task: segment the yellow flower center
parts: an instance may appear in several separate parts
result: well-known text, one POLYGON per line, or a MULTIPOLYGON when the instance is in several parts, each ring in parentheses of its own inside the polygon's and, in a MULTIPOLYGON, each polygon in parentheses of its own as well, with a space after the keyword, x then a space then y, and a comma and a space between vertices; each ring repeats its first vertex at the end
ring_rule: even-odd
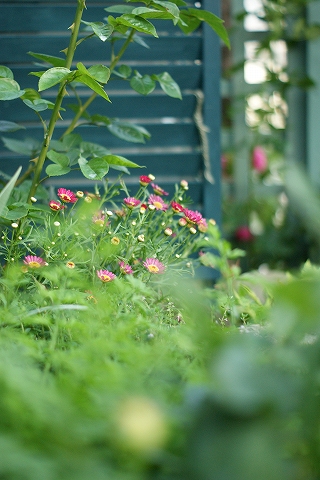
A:
POLYGON ((154 204, 153 205, 158 209, 162 209, 163 206, 161 202, 156 201, 152 203, 154 204))
POLYGON ((101 274, 100 279, 104 282, 109 282, 111 280, 110 276, 109 276, 105 274, 101 274))
POLYGON ((155 273, 159 272, 159 268, 155 265, 148 265, 148 267, 147 267, 150 273, 155 273))
POLYGON ((37 268, 41 267, 41 264, 40 263, 35 261, 30 261, 32 262, 28 262, 28 266, 31 268, 37 268))

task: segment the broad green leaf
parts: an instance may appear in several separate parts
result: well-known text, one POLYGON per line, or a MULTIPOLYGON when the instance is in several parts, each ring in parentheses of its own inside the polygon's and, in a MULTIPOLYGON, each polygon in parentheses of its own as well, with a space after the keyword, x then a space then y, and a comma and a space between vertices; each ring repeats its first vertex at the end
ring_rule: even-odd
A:
POLYGON ((133 38, 133 41, 143 47, 148 49, 150 48, 148 44, 145 41, 142 36, 141 36, 137 34, 135 34, 133 38))
POLYGON ((53 150, 50 150, 47 154, 47 156, 50 160, 56 164, 60 165, 61 167, 65 167, 69 165, 69 159, 67 155, 60 153, 57 152, 53 150))
POLYGON ((24 95, 20 98, 23 100, 27 99, 32 101, 36 99, 40 99, 41 97, 38 91, 34 89, 28 88, 26 88, 25 91, 24 95))
POLYGON ((81 135, 73 133, 72 133, 65 135, 62 139, 62 143, 66 149, 67 151, 75 147, 78 147, 80 144, 82 140, 82 139, 81 135))
POLYGON ((54 66, 55 67, 64 67, 65 65, 65 59, 63 58, 53 56, 39 53, 36 53, 29 51, 28 54, 38 59, 48 63, 54 66))
POLYGON ((131 168, 143 168, 143 167, 131 161, 124 157, 116 155, 112 155, 112 154, 104 157, 109 164, 112 165, 116 165, 131 168))
POLYGON ((158 0, 152 0, 152 3, 158 5, 168 12, 174 17, 178 19, 180 15, 180 11, 176 4, 173 3, 168 1, 158 0))
POLYGON ((132 72, 132 68, 129 66, 125 65, 121 65, 116 72, 114 69, 113 73, 122 78, 124 78, 126 79, 130 77, 132 72))
POLYGON ((96 180, 100 179, 97 174, 90 166, 88 163, 89 163, 84 157, 80 156, 78 160, 78 163, 80 167, 80 169, 83 175, 87 178, 91 180, 96 180))
POLYGON ((106 160, 105 157, 95 157, 89 161, 87 165, 96 173, 97 177, 97 179, 102 179, 108 173, 109 169, 109 164, 106 160))
POLYGON ((58 164, 51 164, 46 167, 46 174, 51 177, 52 176, 61 176, 66 174, 70 172, 70 167, 66 166, 62 166, 58 164))
POLYGON ((21 165, 15 173, 11 179, 2 190, 0 193, 0 216, 2 216, 5 210, 10 196, 13 189, 22 169, 21 165))
POLYGON ((8 210, 3 214, 3 217, 9 220, 17 220, 21 218, 26 216, 28 214, 29 206, 30 205, 20 202, 7 206, 8 210))
POLYGON ((0 76, 1 78, 5 78, 12 79, 13 81, 14 77, 13 72, 8 67, 0 65, 0 76))
POLYGON ((99 114, 95 114, 90 117, 91 123, 92 123, 100 125, 109 125, 111 122, 110 118, 99 114))
POLYGON ((100 157, 105 156, 110 154, 110 152, 108 149, 101 145, 89 142, 82 142, 80 145, 81 152, 83 157, 88 157, 95 156, 100 157))
POLYGON ((31 138, 28 138, 24 140, 16 140, 6 137, 2 137, 4 144, 8 150, 21 154, 31 156, 35 155, 39 150, 40 146, 40 143, 35 140, 31 138))
POLYGON ((110 69, 107 67, 103 65, 94 65, 89 68, 88 71, 90 75, 91 76, 97 81, 104 84, 107 83, 110 77, 110 69))
POLYGON ((153 91, 155 89, 156 83, 149 75, 143 75, 145 76, 137 75, 136 75, 131 78, 130 82, 130 86, 137 92, 143 95, 147 95, 153 91))
POLYGON ((38 88, 39 91, 42 91, 48 89, 57 84, 67 79, 67 78, 71 72, 70 70, 64 67, 53 67, 46 71, 41 77, 39 81, 38 88))
POLYGON ((89 22, 83 21, 81 22, 85 24, 90 27, 91 27, 96 36, 98 36, 99 39, 104 42, 111 36, 115 28, 111 25, 105 24, 101 22, 89 22))
POLYGON ((230 42, 227 31, 223 25, 224 21, 217 16, 212 13, 205 10, 189 8, 187 12, 198 19, 207 23, 217 34, 226 45, 230 48, 230 42))
POLYGON ((21 129, 25 129, 25 127, 14 122, 8 121, 3 121, 0 121, 0 132, 14 132, 21 129))
POLYGON ((106 11, 112 13, 125 14, 130 14, 134 8, 128 5, 116 5, 103 9, 106 11))
POLYGON ((108 130, 114 135, 121 139, 129 142, 138 143, 145 143, 145 137, 150 138, 150 134, 142 127, 129 123, 116 121, 111 124, 107 126, 108 130))
POLYGON ((176 98, 182 99, 181 91, 180 90, 179 86, 173 79, 168 72, 164 72, 160 74, 155 76, 154 75, 159 82, 162 89, 165 93, 171 97, 176 98))
POLYGON ((154 26, 152 23, 140 16, 136 16, 131 14, 125 14, 118 18, 117 17, 117 22, 121 24, 125 25, 134 29, 141 32, 152 35, 158 39, 158 35, 154 26))
POLYGON ((194 31, 200 26, 201 22, 198 18, 194 17, 195 16, 188 15, 186 10, 182 10, 180 13, 180 19, 178 23, 179 28, 186 34, 192 33, 194 31))
POLYGON ((84 84, 87 86, 96 93, 106 100, 110 102, 110 100, 107 94, 104 90, 99 83, 90 76, 85 74, 83 74, 76 77, 76 81, 84 84))
MULTIPOLYGON (((128 26, 123 24, 120 24, 117 19, 110 15, 109 14, 107 21, 108 19, 108 23, 113 26, 116 31, 123 35, 125 35, 128 29, 128 26)), ((117 37, 115 37, 115 39, 120 39, 117 37)))
POLYGON ((10 78, 0 78, 0 100, 10 100, 15 99, 20 97, 24 94, 24 90, 20 90, 20 87, 18 83, 14 80, 10 78))
POLYGON ((24 99, 23 101, 25 105, 34 110, 38 112, 46 110, 51 107, 52 109, 54 105, 54 103, 43 99, 38 99, 32 100, 32 101, 28 99, 24 99))

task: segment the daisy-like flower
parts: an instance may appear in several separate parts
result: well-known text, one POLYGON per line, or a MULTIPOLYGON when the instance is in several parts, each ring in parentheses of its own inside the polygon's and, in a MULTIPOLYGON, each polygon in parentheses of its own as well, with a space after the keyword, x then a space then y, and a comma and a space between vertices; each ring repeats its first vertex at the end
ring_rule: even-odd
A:
POLYGON ((167 192, 159 186, 157 184, 151 183, 151 185, 155 193, 159 195, 164 195, 166 196, 170 194, 167 192))
POLYGON ((120 240, 119 238, 115 236, 116 237, 112 237, 110 241, 112 242, 110 243, 114 245, 118 245, 120 244, 120 240))
POLYGON ((141 186, 146 186, 152 181, 150 177, 145 175, 141 175, 143 176, 140 176, 139 181, 141 186))
POLYGON ((31 268, 35 269, 47 265, 46 263, 41 257, 32 255, 29 255, 24 258, 24 264, 31 268))
POLYGON ((180 204, 174 201, 172 201, 171 204, 171 206, 174 212, 177 213, 182 213, 184 211, 184 207, 180 204))
POLYGON ((200 212, 187 209, 184 209, 184 214, 186 219, 189 224, 199 224, 199 223, 202 219, 202 215, 200 212))
POLYGON ((173 234, 173 233, 172 229, 168 227, 168 229, 167 227, 164 231, 164 234, 167 236, 172 236, 173 234))
POLYGON ((97 212, 92 218, 93 223, 98 226, 103 227, 105 223, 105 215, 101 212, 97 212))
POLYGON ((140 200, 137 199, 133 197, 128 197, 123 200, 123 201, 126 206, 130 208, 133 208, 137 206, 141 203, 140 200))
POLYGON ((50 209, 54 211, 58 211, 63 209, 66 208, 65 206, 60 203, 60 202, 55 200, 51 200, 49 203, 49 205, 50 209))
POLYGON ((105 283, 113 281, 116 277, 116 275, 109 271, 107 270, 101 269, 96 272, 98 277, 101 281, 105 283))
POLYGON ((143 214, 144 214, 147 209, 148 208, 146 204, 142 204, 140 207, 140 213, 143 214))
POLYGON ((148 199, 148 203, 149 205, 153 205, 156 209, 156 210, 160 210, 165 211, 168 209, 168 205, 163 201, 161 197, 157 195, 151 194, 148 199))
POLYGON ((75 267, 75 263, 71 261, 68 261, 66 264, 66 266, 70 269, 74 269, 75 267))
POLYGON ((57 194, 61 201, 65 203, 75 203, 77 200, 75 193, 67 189, 63 188, 59 188, 57 194))
POLYGON ((158 259, 154 258, 147 258, 143 263, 143 265, 150 273, 155 274, 159 274, 164 272, 165 268, 164 264, 161 263, 158 259))
POLYGON ((130 265, 125 263, 124 261, 120 261, 119 263, 120 271, 124 274, 128 275, 129 274, 133 274, 133 271, 130 265))

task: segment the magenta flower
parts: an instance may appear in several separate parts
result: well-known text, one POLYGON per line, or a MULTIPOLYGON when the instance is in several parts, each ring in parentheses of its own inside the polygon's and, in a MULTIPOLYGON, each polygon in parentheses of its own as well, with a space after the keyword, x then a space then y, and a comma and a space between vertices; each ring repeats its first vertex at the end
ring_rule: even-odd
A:
POLYGON ((151 185, 155 193, 159 195, 164 195, 166 196, 170 194, 167 192, 159 186, 157 184, 151 183, 151 185))
POLYGON ((264 173, 267 170, 268 166, 268 162, 266 154, 264 149, 260 146, 256 146, 253 150, 252 157, 252 163, 253 169, 260 173, 264 173))
POLYGON ((187 209, 184 209, 184 214, 186 219, 189 224, 199 224, 199 223, 202 219, 202 215, 200 212, 187 209))
POLYGON ((49 203, 49 205, 50 209, 54 211, 58 211, 63 209, 66 208, 65 206, 60 203, 60 202, 55 200, 51 200, 49 203))
POLYGON ((139 181, 141 186, 147 186, 151 181, 150 177, 145 175, 141 175, 139 181))
POLYGON ((254 238, 254 237, 248 226, 245 225, 241 225, 243 226, 238 227, 235 233, 235 236, 238 241, 245 242, 249 242, 253 240, 254 238))
POLYGON ((74 203, 78 200, 74 192, 71 191, 64 188, 59 188, 57 194, 61 201, 65 203, 74 203))
POLYGON ((128 197, 123 200, 123 201, 126 206, 130 208, 133 208, 137 206, 141 203, 140 200, 137 199, 133 197, 128 197))
POLYGON ((113 281, 116 277, 116 275, 111 272, 107 270, 106 270, 101 269, 96 272, 98 277, 101 281, 105 283, 113 281))
POLYGON ((179 213, 180 213, 184 211, 184 207, 180 204, 174 201, 172 201, 171 204, 171 206, 174 212, 179 213))
POLYGON ((160 210, 165 211, 168 209, 168 205, 163 201, 161 197, 157 195, 151 194, 148 199, 148 203, 149 205, 153 205, 156 209, 156 210, 160 210))
POLYGON ((35 268, 33 269, 39 268, 46 265, 46 263, 42 258, 38 256, 29 255, 24 258, 24 264, 31 268, 35 268))
POLYGON ((143 262, 143 266, 151 273, 154 274, 158 274, 163 273, 165 269, 165 265, 161 263, 158 259, 152 258, 148 258, 143 262))
POLYGON ((129 274, 133 274, 133 271, 130 265, 129 264, 125 264, 125 262, 121 261, 119 263, 120 271, 124 274, 128 275, 129 274))

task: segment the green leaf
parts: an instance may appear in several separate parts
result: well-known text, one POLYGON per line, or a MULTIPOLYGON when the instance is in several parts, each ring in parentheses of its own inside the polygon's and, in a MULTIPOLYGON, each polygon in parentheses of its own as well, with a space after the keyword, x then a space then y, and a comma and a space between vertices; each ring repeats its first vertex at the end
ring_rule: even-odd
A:
POLYGON ((12 79, 13 81, 14 77, 13 72, 8 67, 0 65, 0 76, 1 78, 5 78, 12 79))
POLYGON ((52 176, 61 176, 66 174, 70 172, 71 171, 70 167, 66 166, 62 166, 58 164, 51 164, 46 167, 46 174, 51 177, 52 176))
POLYGON ((38 112, 46 110, 51 107, 52 109, 54 105, 54 103, 43 99, 38 99, 32 100, 32 101, 28 99, 24 99, 23 102, 24 104, 33 110, 38 112))
POLYGON ((20 90, 20 87, 18 83, 14 80, 10 78, 0 78, 0 100, 10 100, 15 99, 20 97, 24 94, 24 90, 20 90))
POLYGON ((29 207, 28 203, 18 202, 7 207, 8 209, 3 215, 3 217, 9 220, 17 220, 21 218, 26 216, 28 213, 29 207))
POLYGON ((35 58, 36 58, 52 65, 55 67, 64 67, 65 65, 66 60, 64 58, 58 57, 53 56, 39 53, 35 53, 30 51, 27 53, 35 58))
POLYGON ((129 142, 138 143, 145 143, 145 137, 150 139, 150 134, 143 127, 135 125, 130 123, 116 121, 111 124, 107 126, 108 130, 114 135, 121 139, 129 142))
POLYGON ((48 89, 57 84, 67 79, 67 78, 71 72, 68 68, 62 67, 53 67, 46 71, 41 77, 39 81, 38 88, 39 91, 42 91, 48 89))
POLYGON ((110 77, 110 69, 107 67, 103 65, 94 65, 89 68, 88 71, 91 77, 95 79, 97 81, 104 84, 107 83, 110 77))
POLYGON ((87 157, 95 156, 99 157, 107 155, 111 154, 110 153, 110 151, 103 146, 94 143, 88 142, 83 142, 80 144, 80 148, 82 155, 82 156, 87 157))
POLYGON ((193 16, 189 15, 188 14, 186 10, 182 10, 180 13, 180 20, 178 23, 179 28, 186 34, 192 33, 194 31, 200 26, 201 22, 199 19, 193 16))
POLYGON ((85 74, 83 74, 76 77, 76 81, 84 84, 87 86, 96 93, 106 100, 110 102, 110 100, 107 94, 98 82, 91 77, 92 76, 85 74))
POLYGON ((0 132, 14 132, 21 129, 25 129, 25 127, 17 124, 13 122, 9 121, 3 121, 5 120, 1 121, 0 122, 0 132))
POLYGON ((133 41, 143 47, 148 49, 150 48, 149 46, 140 35, 136 34, 133 38, 133 41))
POLYGON ((116 155, 112 155, 112 154, 104 157, 109 164, 111 165, 115 165, 122 166, 130 168, 143 168, 143 167, 129 160, 124 157, 116 155))
POLYGON ((120 17, 117 18, 117 22, 124 25, 132 28, 138 31, 148 34, 152 35, 158 39, 158 35, 154 26, 152 23, 140 16, 136 16, 131 14, 125 14, 120 17))
POLYGON ((115 28, 111 25, 105 24, 101 22, 87 22, 82 20, 82 23, 86 24, 87 26, 91 27, 96 36, 98 36, 99 39, 104 42, 111 36, 115 28))
POLYGON ((67 155, 60 153, 57 152, 53 150, 51 150, 47 153, 47 157, 56 164, 60 165, 61 167, 65 167, 69 165, 69 159, 67 155))
POLYGON ((155 88, 156 84, 154 80, 148 75, 141 76, 140 74, 132 77, 130 81, 130 86, 137 92, 143 95, 147 95, 152 92, 155 88))
POLYGON ((0 216, 2 216, 4 211, 6 210, 6 208, 9 198, 22 169, 21 165, 15 173, 11 179, 2 190, 0 193, 0 216))
POLYGON ((87 165, 96 173, 97 177, 97 179, 102 179, 108 173, 109 169, 109 164, 106 159, 106 157, 95 157, 89 161, 87 165))
POLYGON ((125 14, 130 14, 134 8, 135 7, 133 7, 126 5, 114 5, 112 6, 104 9, 104 10, 111 13, 125 14))
POLYGON ((87 178, 91 180, 99 180, 98 174, 90 167, 89 163, 84 157, 80 156, 78 160, 78 163, 80 167, 80 169, 83 175, 87 178))
POLYGON ((223 25, 224 21, 217 16, 212 13, 205 10, 189 8, 187 11, 188 14, 195 17, 201 21, 205 22, 215 31, 224 43, 230 48, 230 42, 227 31, 223 25))
POLYGON ((132 68, 129 66, 125 65, 121 65, 116 72, 114 69, 113 73, 121 77, 126 79, 130 77, 132 72, 132 68))
POLYGON ((182 99, 181 91, 180 90, 179 86, 173 79, 168 72, 164 72, 162 73, 154 76, 159 82, 162 89, 165 93, 171 97, 176 98, 182 99))
POLYGON ((40 143, 33 139, 29 138, 28 138, 24 140, 16 140, 6 137, 2 137, 3 142, 7 149, 16 153, 22 154, 25 155, 32 156, 37 152, 38 152, 40 147, 40 143))

